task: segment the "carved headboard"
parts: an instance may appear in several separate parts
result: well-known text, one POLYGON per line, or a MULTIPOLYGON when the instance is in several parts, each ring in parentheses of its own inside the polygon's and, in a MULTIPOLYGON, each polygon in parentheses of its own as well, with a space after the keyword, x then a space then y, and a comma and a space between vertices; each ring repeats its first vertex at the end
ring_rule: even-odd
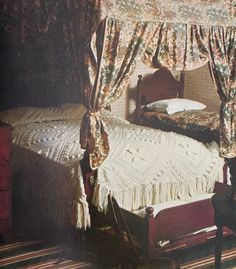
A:
POLYGON ((139 122, 141 114, 142 107, 150 103, 160 100, 174 98, 178 97, 179 98, 183 98, 184 82, 184 72, 181 72, 179 81, 175 79, 171 72, 166 68, 162 68, 154 72, 150 77, 144 78, 140 74, 138 77, 137 88, 136 103, 135 118, 135 122, 139 122))

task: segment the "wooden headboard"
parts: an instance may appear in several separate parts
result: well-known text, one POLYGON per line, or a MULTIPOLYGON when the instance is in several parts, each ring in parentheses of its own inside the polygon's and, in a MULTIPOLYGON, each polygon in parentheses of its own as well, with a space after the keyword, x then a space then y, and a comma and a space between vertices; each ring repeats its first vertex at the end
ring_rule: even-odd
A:
POLYGON ((184 82, 184 72, 181 72, 180 79, 179 81, 175 79, 171 72, 167 68, 163 68, 163 67, 156 71, 150 76, 152 77, 144 78, 140 74, 138 77, 137 88, 136 103, 135 118, 135 122, 139 122, 141 114, 141 107, 153 102, 160 100, 174 98, 178 97, 179 98, 183 98, 184 82))

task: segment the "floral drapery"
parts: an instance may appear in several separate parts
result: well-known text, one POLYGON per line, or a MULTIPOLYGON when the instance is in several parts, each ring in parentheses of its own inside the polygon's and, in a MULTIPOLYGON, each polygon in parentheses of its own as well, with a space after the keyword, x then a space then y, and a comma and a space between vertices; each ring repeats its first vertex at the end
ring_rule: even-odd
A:
POLYGON ((147 0, 143 1, 137 0, 102 0, 102 5, 103 13, 108 17, 115 18, 119 20, 126 20, 143 21, 173 23, 182 23, 190 25, 201 25, 224 26, 236 26, 236 5, 235 0, 159 0, 147 0))
POLYGON ((71 77, 78 86, 78 90, 82 89, 81 93, 83 96, 83 102, 88 110, 90 107, 90 98, 97 71, 97 63, 91 47, 91 39, 99 24, 101 15, 100 12, 100 2, 95 0, 91 1, 65 0, 59 1, 58 2, 60 18, 59 18, 62 22, 63 33, 66 44, 66 57, 70 66, 71 77))
POLYGON ((220 113, 220 152, 223 157, 231 158, 236 156, 236 118, 235 114, 236 94, 236 32, 235 27, 205 26, 196 25, 161 23, 156 28, 154 36, 148 46, 143 59, 144 62, 158 66, 164 65, 171 69, 184 70, 191 70, 201 66, 208 61, 211 63, 214 77, 216 82, 217 90, 222 102, 220 113))
POLYGON ((102 24, 103 27, 100 30, 100 37, 97 43, 97 56, 98 69, 91 95, 87 97, 87 103, 90 99, 89 109, 84 118, 82 124, 81 143, 90 155, 90 165, 92 169, 96 169, 103 161, 106 157, 109 151, 108 136, 106 130, 105 124, 100 117, 100 111, 122 95, 127 86, 130 77, 137 63, 141 58, 145 50, 147 44, 151 36, 152 30, 150 25, 144 22, 122 21, 107 18, 102 24))
POLYGON ((40 1, 34 0, 30 1, 24 0, 10 0, 12 1, 3 0, 0 4, 0 26, 10 33, 12 38, 16 42, 24 42, 30 39, 38 39, 42 35, 46 33, 52 24, 54 24, 56 20, 58 7, 58 0, 44 1, 40 1))
POLYGON ((119 97, 123 92, 136 63, 145 50, 144 61, 157 65, 165 65, 171 68, 189 70, 200 66, 209 59, 213 68, 217 89, 222 101, 221 112, 221 154, 226 157, 236 156, 235 147, 235 44, 236 8, 235 0, 219 0, 215 1, 207 0, 181 0, 177 2, 173 0, 148 0, 144 2, 136 0, 125 1, 111 0, 80 0, 35 0, 29 1, 6 0, 1 3, 0 24, 13 38, 17 42, 23 42, 36 39, 43 35, 48 34, 57 21, 62 26, 66 50, 65 58, 71 74, 71 78, 83 94, 83 101, 88 110, 82 124, 81 142, 91 156, 91 168, 97 168, 102 162, 108 153, 109 149, 106 128, 99 115, 99 111, 119 97))
POLYGON ((199 67, 205 64, 208 60, 207 53, 208 55, 207 44, 207 28, 197 25, 191 25, 179 23, 174 24, 168 23, 158 23, 154 33, 153 37, 146 50, 145 54, 143 58, 143 62, 149 65, 159 66, 164 65, 171 69, 182 70, 191 70, 199 67))
POLYGON ((221 99, 220 118, 220 147, 221 155, 225 157, 230 158, 236 157, 236 29, 233 27, 226 28, 222 27, 211 27, 209 35, 209 51, 211 58, 212 67, 213 72, 219 95, 221 99))

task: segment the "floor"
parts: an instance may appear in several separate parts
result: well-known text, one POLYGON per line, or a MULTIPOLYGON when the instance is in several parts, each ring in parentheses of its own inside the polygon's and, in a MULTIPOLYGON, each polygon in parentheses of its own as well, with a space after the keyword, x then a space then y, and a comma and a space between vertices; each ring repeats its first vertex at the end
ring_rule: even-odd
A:
MULTIPOLYGON (((122 262, 127 265, 135 262, 134 256, 131 249, 120 243, 118 237, 114 237, 114 231, 107 226, 102 226, 102 229, 83 231, 67 230, 62 230, 52 229, 49 227, 42 229, 42 225, 40 225, 40 220, 37 215, 20 210, 15 208, 13 212, 13 222, 14 238, 15 242, 27 242, 33 240, 36 242, 39 240, 43 242, 46 246, 62 247, 58 260, 61 266, 65 264, 71 264, 73 261, 73 267, 67 266, 66 268, 84 268, 84 262, 88 263, 88 268, 105 269, 121 269, 121 264, 122 262)), ((206 246, 199 247, 192 250, 191 249, 177 253, 171 256, 171 260, 164 258, 158 259, 155 263, 159 262, 158 266, 149 264, 148 266, 144 264, 145 260, 141 260, 142 267, 140 264, 139 269, 150 268, 167 269, 178 268, 178 264, 174 262, 178 260, 181 265, 181 269, 199 268, 203 269, 214 268, 214 242, 212 241, 206 246), (192 266, 189 268, 189 263, 192 266), (207 267, 207 262, 209 266, 207 267)), ((223 254, 225 261, 225 266, 222 268, 236 268, 236 262, 234 258, 235 252, 235 236, 231 241, 227 241, 225 248, 225 254, 223 254)), ((132 268, 128 265, 127 269, 132 268)), ((57 266, 56 268, 65 268, 57 266)), ((55 267, 44 267, 47 268, 53 268, 55 267)), ((34 267, 38 269, 42 267, 34 267)), ((19 267, 11 267, 15 268, 19 267)))
MULTIPOLYGON (((58 246, 63 245, 63 250, 60 255, 61 255, 60 260, 67 261, 71 260, 92 262, 93 266, 92 268, 111 269, 117 269, 121 268, 121 263, 125 264, 130 268, 132 268, 126 264, 133 264, 137 262, 134 254, 130 248, 123 244, 121 244, 118 238, 114 236, 113 230, 109 227, 103 226, 102 229, 98 229, 94 231, 76 231, 72 229, 67 231, 48 228, 43 230, 42 227, 46 225, 40 225, 40 220, 37 215, 22 209, 16 206, 13 211, 13 225, 14 235, 13 242, 20 242, 29 240, 42 241, 46 244, 58 246)), ((158 268, 178 268, 167 265, 175 262, 165 258, 154 262, 159 263, 158 268)), ((142 268, 147 268, 144 264, 142 268)), ((143 259, 141 263, 144 263, 143 259)))

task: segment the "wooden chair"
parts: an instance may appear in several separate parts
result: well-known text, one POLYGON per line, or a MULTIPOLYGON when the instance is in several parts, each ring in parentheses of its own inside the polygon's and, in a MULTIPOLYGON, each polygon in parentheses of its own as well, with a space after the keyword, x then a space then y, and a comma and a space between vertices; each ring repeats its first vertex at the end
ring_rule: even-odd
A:
POLYGON ((221 267, 221 262, 222 246, 221 246, 223 234, 223 227, 227 227, 228 228, 234 232, 236 232, 236 205, 235 201, 233 201, 229 193, 217 193, 213 195, 212 199, 212 203, 215 210, 215 214, 214 221, 216 226, 217 226, 215 242, 215 269, 220 269, 221 267))

